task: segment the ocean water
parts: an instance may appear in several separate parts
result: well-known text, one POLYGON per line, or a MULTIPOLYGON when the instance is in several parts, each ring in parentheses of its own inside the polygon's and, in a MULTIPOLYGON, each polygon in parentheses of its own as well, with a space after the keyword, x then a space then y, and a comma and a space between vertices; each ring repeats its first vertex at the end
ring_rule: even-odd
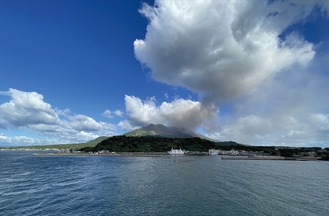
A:
POLYGON ((171 215, 301 215, 329 215, 329 162, 323 161, 262 161, 220 160, 220 156, 179 156, 141 157, 78 156, 33 156, 31 152, 7 151, 0 151, 0 215, 171 215))

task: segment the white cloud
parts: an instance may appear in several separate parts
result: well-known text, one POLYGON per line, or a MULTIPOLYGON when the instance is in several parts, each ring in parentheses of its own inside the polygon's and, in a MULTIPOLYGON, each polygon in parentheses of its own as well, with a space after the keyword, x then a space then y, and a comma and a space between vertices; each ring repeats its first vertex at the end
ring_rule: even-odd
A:
MULTIPOLYGON (((229 99, 245 95, 253 91, 265 80, 271 78, 276 74, 297 64, 306 66, 315 56, 314 46, 295 33, 288 35, 284 38, 279 37, 289 26, 305 19, 311 12, 316 2, 302 1, 304 2, 294 1, 295 5, 288 1, 283 2, 279 1, 269 4, 264 1, 220 1, 216 0, 200 1, 183 1, 157 0, 154 8, 145 4, 140 11, 150 22, 147 28, 145 39, 134 41, 135 57, 143 64, 150 68, 154 79, 169 84, 183 86, 194 91, 213 97, 218 100, 229 99)), ((320 6, 326 1, 318 1, 320 6)))
POLYGON ((6 136, 2 134, 0 134, 0 143, 14 144, 29 145, 36 145, 44 143, 49 143, 49 140, 42 139, 38 139, 25 136, 13 136, 15 137, 6 136))
POLYGON ((93 118, 83 115, 75 115, 70 117, 69 116, 70 124, 72 127, 73 128, 80 131, 96 131, 108 128, 109 129, 113 128, 112 126, 108 127, 108 126, 110 126, 103 122, 98 122, 93 119, 93 118))
POLYGON ((120 110, 115 110, 113 113, 118 117, 123 117, 123 112, 120 110))
POLYGON ((102 115, 107 118, 113 118, 114 116, 114 115, 118 117, 123 117, 123 112, 119 110, 112 111, 110 110, 105 110, 102 115))
POLYGON ((0 95, 10 96, 10 101, 0 104, 0 128, 5 129, 13 129, 22 130, 29 129, 49 138, 45 139, 41 138, 28 138, 24 136, 10 137, 3 135, 0 142, 14 143, 14 142, 42 144, 58 142, 56 143, 81 142, 88 141, 102 135, 112 135, 115 133, 116 127, 112 124, 104 122, 99 122, 90 117, 83 115, 71 114, 69 110, 61 110, 56 108, 52 108, 50 104, 45 102, 43 97, 41 94, 34 92, 25 92, 14 89, 10 89, 5 92, 0 92, 0 95))
POLYGON ((112 111, 108 110, 105 110, 102 115, 107 118, 113 118, 113 116, 112 111))
POLYGON ((119 127, 125 131, 131 131, 138 128, 138 126, 133 126, 133 124, 132 126, 133 122, 132 123, 131 125, 130 121, 126 120, 123 120, 119 122, 118 125, 119 127))
MULTIPOLYGON (((220 116, 218 124, 213 127, 205 128, 210 136, 224 140, 234 140, 244 143, 263 145, 315 145, 323 146, 329 144, 328 116, 329 110, 327 100, 328 84, 329 80, 327 73, 329 55, 322 51, 327 45, 328 40, 313 44, 305 40, 300 32, 295 32, 288 28, 295 24, 306 22, 314 18, 312 13, 320 8, 326 18, 329 18, 329 4, 327 0, 247 1, 234 0, 230 1, 207 0, 203 1, 190 1, 156 0, 154 8, 145 4, 139 12, 149 19, 145 38, 134 41, 134 49, 136 58, 144 65, 151 69, 152 77, 158 81, 177 86, 182 86, 198 93, 203 98, 219 104, 228 103, 233 110, 224 116, 220 116), (321 50, 321 55, 315 52, 321 50)), ((152 103, 138 102, 138 106, 146 113, 152 113, 160 109, 152 103)), ((144 116, 135 111, 140 120, 150 120, 150 115, 144 116)))
POLYGON ((249 115, 240 117, 234 121, 224 124, 219 128, 207 134, 214 139, 225 140, 233 140, 241 143, 257 145, 306 146, 319 146, 324 147, 328 146, 329 134, 329 115, 321 113, 312 113, 304 117, 297 113, 295 114, 282 114, 267 116, 263 116, 249 115))
POLYGON ((32 124, 44 123, 49 124, 54 124, 58 123, 58 116, 56 112, 52 109, 51 105, 43 101, 43 96, 35 92, 25 92, 14 89, 11 89, 7 92, 2 92, 3 95, 6 95, 11 97, 10 101, 0 105, 0 117, 1 119, 0 124, 0 128, 9 127, 17 127, 32 124))
POLYGON ((125 98, 127 121, 121 123, 120 125, 124 128, 134 128, 134 126, 141 126, 152 123, 157 124, 164 124, 168 126, 174 126, 184 128, 188 128, 192 129, 204 124, 214 119, 218 113, 218 109, 213 106, 206 106, 196 101, 180 99, 176 99, 170 103, 164 102, 158 105, 154 97, 144 101, 143 102, 140 98, 126 95, 125 98))
POLYGON ((221 126, 208 131, 208 135, 214 138, 225 140, 234 140, 242 143, 258 145, 278 145, 301 146, 329 146, 329 105, 326 100, 329 89, 328 85, 329 81, 328 77, 322 74, 322 70, 317 68, 319 64, 325 65, 317 60, 309 67, 304 71, 299 68, 285 73, 285 76, 277 77, 272 81, 263 83, 261 87, 252 94, 242 100, 236 100, 233 102, 235 110, 233 113, 223 117, 219 123, 221 126), (308 71, 318 71, 309 75, 308 71))

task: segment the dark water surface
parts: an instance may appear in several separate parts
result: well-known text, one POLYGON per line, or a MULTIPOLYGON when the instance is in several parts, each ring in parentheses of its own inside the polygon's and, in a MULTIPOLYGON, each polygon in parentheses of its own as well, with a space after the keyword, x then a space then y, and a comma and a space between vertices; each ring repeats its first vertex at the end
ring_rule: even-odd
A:
POLYGON ((171 215, 329 215, 329 162, 319 161, 260 161, 222 160, 217 156, 174 156, 150 157, 62 156, 45 157, 33 156, 32 152, 0 151, 0 215, 171 215))

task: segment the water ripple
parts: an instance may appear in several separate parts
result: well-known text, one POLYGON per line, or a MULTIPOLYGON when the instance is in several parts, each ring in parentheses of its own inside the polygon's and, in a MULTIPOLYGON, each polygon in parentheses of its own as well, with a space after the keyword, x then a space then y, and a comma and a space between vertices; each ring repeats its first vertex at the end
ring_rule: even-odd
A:
POLYGON ((31 152, 0 152, 0 215, 328 215, 329 209, 329 193, 327 185, 329 184, 329 167, 326 162, 267 161, 224 161, 217 157, 194 157, 188 156, 176 157, 166 156, 154 158, 144 157, 33 157, 31 152))

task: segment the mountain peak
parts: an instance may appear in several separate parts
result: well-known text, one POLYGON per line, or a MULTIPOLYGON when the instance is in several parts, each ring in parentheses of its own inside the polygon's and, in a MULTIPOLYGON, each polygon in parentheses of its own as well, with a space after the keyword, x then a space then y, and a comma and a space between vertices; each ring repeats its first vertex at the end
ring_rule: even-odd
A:
POLYGON ((141 129, 149 131, 152 130, 165 130, 167 127, 162 124, 151 124, 147 125, 143 127, 139 128, 141 129))
POLYGON ((188 138, 197 137, 199 136, 192 131, 183 128, 169 127, 168 127, 162 124, 150 124, 145 126, 127 133, 123 135, 130 136, 159 136, 163 137, 180 138, 188 138))

